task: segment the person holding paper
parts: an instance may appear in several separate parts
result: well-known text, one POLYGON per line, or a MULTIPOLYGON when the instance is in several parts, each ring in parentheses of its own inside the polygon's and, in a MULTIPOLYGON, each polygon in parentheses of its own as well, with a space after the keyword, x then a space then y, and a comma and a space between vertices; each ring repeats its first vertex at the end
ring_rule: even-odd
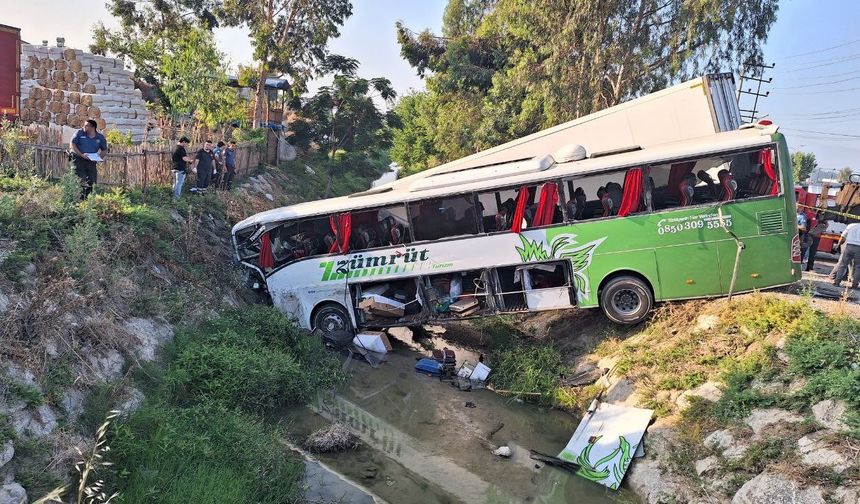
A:
POLYGON ((86 199, 92 192, 97 180, 97 161, 101 161, 107 150, 107 142, 105 136, 97 131, 97 124, 95 120, 88 119, 82 129, 77 132, 71 140, 69 147, 72 152, 72 164, 76 174, 81 180, 82 191, 81 200, 86 199))

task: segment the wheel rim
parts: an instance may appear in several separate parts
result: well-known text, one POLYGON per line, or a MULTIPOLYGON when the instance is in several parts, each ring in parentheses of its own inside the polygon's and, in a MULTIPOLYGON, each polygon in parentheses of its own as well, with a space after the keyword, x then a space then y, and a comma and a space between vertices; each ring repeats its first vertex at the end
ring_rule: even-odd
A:
POLYGON ((614 309, 619 313, 623 315, 631 315, 638 311, 642 305, 642 301, 638 293, 631 289, 624 288, 617 291, 612 298, 612 304, 614 309))
POLYGON ((323 331, 329 332, 346 330, 346 323, 343 317, 339 314, 335 312, 325 312, 321 318, 321 323, 319 324, 323 331))

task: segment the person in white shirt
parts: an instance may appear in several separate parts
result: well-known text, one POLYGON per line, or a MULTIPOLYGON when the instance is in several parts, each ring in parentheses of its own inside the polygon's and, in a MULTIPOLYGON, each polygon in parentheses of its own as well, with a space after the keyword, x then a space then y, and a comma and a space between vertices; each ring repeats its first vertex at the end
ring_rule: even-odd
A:
POLYGON ((842 247, 841 254, 838 262, 831 273, 831 277, 834 281, 834 285, 839 287, 841 283, 848 275, 849 266, 853 265, 853 269, 851 279, 851 289, 857 289, 860 281, 860 223, 853 223, 848 225, 841 235, 840 242, 839 242, 842 247))

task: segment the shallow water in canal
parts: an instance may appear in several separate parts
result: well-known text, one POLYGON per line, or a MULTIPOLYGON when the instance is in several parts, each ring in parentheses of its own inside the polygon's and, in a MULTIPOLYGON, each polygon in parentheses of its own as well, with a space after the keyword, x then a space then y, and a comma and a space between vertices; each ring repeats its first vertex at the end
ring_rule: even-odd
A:
MULTIPOLYGON (((529 449, 556 455, 565 445, 578 424, 578 419, 562 412, 513 401, 487 390, 462 392, 448 383, 413 372, 415 362, 421 355, 411 350, 396 347, 388 356, 389 360, 376 369, 356 360, 347 364, 350 381, 336 394, 320 394, 310 407, 286 412, 284 418, 294 439, 301 440, 311 432, 333 421, 338 421, 349 427, 362 441, 360 448, 342 453, 319 456, 320 460, 334 470, 392 504, 478 503, 635 503, 639 501, 626 489, 613 491, 562 470, 540 464, 529 458, 529 449), (509 460, 493 455, 490 451, 501 444, 513 448, 513 455, 509 460)), ((458 358, 471 357, 458 350, 458 358)))

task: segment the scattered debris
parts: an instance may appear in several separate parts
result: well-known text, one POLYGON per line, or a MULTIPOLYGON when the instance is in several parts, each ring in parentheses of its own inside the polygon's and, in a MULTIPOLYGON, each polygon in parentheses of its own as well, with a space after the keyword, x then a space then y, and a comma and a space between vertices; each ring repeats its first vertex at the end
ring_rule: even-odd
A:
POLYGON ((467 408, 476 408, 476 407, 475 403, 471 401, 467 401, 464 406, 467 408))
POLYGON ((364 331, 357 334, 354 338, 353 343, 357 348, 361 348, 373 352, 384 354, 392 350, 392 347, 385 333, 376 331, 364 331))
POLYGON ((492 452, 494 455, 506 458, 508 458, 512 456, 512 449, 508 446, 501 446, 492 452))
POLYGON ((317 453, 326 453, 343 451, 354 448, 357 444, 355 436, 343 425, 336 423, 318 430, 312 433, 304 442, 303 448, 310 452, 317 453))
POLYGON ((601 368, 596 364, 592 362, 585 362, 578 365, 571 376, 560 380, 561 385, 572 387, 578 387, 592 384, 608 372, 608 368, 601 368))
POLYGON ((427 374, 433 376, 438 376, 442 374, 443 370, 443 366, 438 362, 432 359, 428 358, 422 358, 417 361, 414 369, 418 372, 427 374))
MULTIPOLYGON (((530 458, 544 463, 544 464, 565 469, 575 474, 580 469, 579 465, 573 462, 568 461, 549 455, 548 455, 532 450, 530 452, 530 458)), ((534 467, 539 469, 541 466, 537 464, 534 467)))

